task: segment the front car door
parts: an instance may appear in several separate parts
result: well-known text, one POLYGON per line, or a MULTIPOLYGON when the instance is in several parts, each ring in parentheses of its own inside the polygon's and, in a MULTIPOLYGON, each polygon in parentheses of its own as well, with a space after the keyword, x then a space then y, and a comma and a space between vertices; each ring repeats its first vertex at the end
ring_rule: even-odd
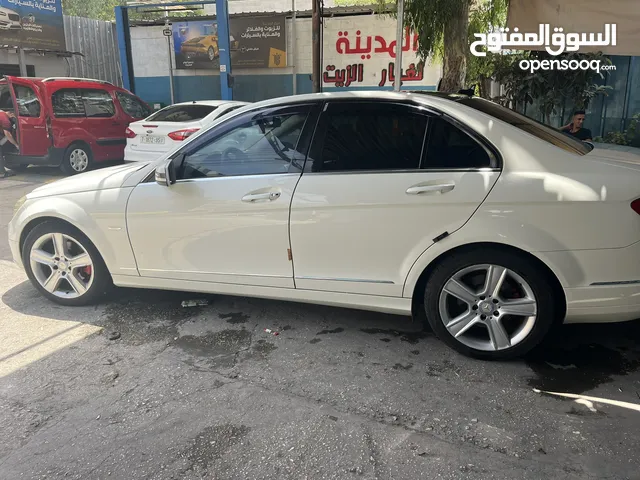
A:
POLYGON ((11 90, 13 101, 15 108, 14 113, 17 120, 17 137, 16 139, 20 146, 20 155, 34 157, 43 157, 48 154, 48 150, 51 145, 51 141, 47 129, 47 114, 45 106, 43 102, 43 96, 38 87, 34 82, 12 77, 9 81, 11 85, 11 90))
POLYGON ((482 143, 445 118, 422 107, 403 103, 336 100, 325 105, 303 174, 296 189, 291 210, 290 233, 295 269, 295 288, 398 297, 402 296, 405 279, 413 263, 441 234, 451 234, 464 225, 488 194, 500 174, 496 156, 482 143))
POLYGON ((315 107, 309 104, 247 112, 200 135, 184 146, 174 157, 176 182, 167 187, 152 181, 139 184, 132 193, 127 208, 128 230, 140 275, 157 278, 293 288, 293 270, 289 252, 289 209, 295 187, 300 177, 314 126, 315 107))

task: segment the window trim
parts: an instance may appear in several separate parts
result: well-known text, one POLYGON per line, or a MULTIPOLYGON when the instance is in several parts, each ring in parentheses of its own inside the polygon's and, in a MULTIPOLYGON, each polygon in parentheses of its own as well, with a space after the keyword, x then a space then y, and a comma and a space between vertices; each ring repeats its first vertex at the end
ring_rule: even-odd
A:
MULTIPOLYGON (((502 158, 497 148, 485 137, 456 119, 434 107, 410 100, 406 101, 358 98, 358 99, 341 98, 323 101, 322 108, 316 124, 302 174, 323 175, 383 174, 418 173, 432 172, 436 173, 455 172, 502 172, 503 164, 502 158), (326 112, 331 104, 364 104, 362 103, 398 106, 407 108, 428 118, 420 157, 419 168, 413 169, 367 170, 334 171, 324 172, 313 172, 308 169, 308 158, 317 149, 318 133, 326 124, 322 125, 323 119, 327 119, 326 112), (444 168, 432 169, 422 168, 426 153, 428 136, 430 132, 433 117, 439 117, 466 133, 486 151, 494 165, 488 167, 466 168, 444 168)), ((321 136, 327 134, 320 132, 321 136)))
MULTIPOLYGON (((170 158, 170 162, 175 164, 171 167, 178 171, 187 156, 208 145, 250 120, 256 119, 257 117, 275 115, 279 112, 300 109, 307 109, 307 114, 295 149, 305 137, 305 133, 310 126, 310 121, 314 115, 318 115, 317 103, 311 102, 298 103, 267 107, 260 107, 244 113, 219 125, 224 128, 214 128, 176 152, 170 158)), ((310 135, 303 153, 302 168, 300 172, 266 173, 261 173, 242 175, 234 175, 214 177, 176 179, 176 184, 197 181, 213 180, 235 178, 242 178, 258 176, 262 177, 276 175, 282 176, 289 175, 295 175, 299 176, 303 173, 311 144, 311 136, 310 135)), ((289 160, 289 169, 293 163, 289 160)))

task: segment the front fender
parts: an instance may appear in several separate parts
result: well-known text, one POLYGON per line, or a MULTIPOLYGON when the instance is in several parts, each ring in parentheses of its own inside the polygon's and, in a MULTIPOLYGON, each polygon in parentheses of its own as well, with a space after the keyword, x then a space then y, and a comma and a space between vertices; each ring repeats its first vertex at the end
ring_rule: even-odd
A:
POLYGON ((26 201, 16 214, 10 224, 10 237, 18 241, 22 240, 24 229, 33 225, 40 220, 57 219, 67 222, 85 234, 96 247, 102 256, 108 269, 112 274, 129 275, 139 275, 127 233, 125 211, 126 203, 132 189, 124 188, 75 193, 50 197, 35 198, 26 201))

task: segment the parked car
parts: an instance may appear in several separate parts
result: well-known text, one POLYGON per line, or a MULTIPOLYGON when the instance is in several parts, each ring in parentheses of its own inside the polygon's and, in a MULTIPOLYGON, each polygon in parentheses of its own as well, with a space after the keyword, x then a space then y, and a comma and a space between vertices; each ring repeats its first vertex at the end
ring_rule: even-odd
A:
POLYGON ((71 78, 27 78, 6 76, 0 82, 0 108, 15 113, 17 121, 16 137, 20 146, 19 151, 7 153, 6 158, 8 167, 15 169, 26 168, 29 164, 55 166, 60 166, 65 173, 74 174, 86 171, 95 163, 112 160, 123 160, 126 142, 125 131, 130 122, 150 116, 152 110, 145 102, 126 90, 103 81, 71 78))
POLYGON ((4 7, 0 7, 0 30, 22 30, 21 18, 19 14, 13 10, 4 7))
POLYGON ((131 123, 126 131, 127 143, 125 150, 125 161, 131 161, 152 160, 173 149, 194 133, 207 126, 220 117, 247 104, 247 102, 229 101, 193 101, 171 105, 156 112, 144 120, 131 123))
POLYGON ((22 200, 9 226, 9 240, 14 260, 23 266, 34 287, 49 299, 63 305, 81 305, 99 301, 110 286, 165 289, 278 299, 413 315, 422 311, 440 339, 464 354, 486 358, 521 356, 539 343, 555 323, 623 322, 640 317, 640 165, 638 155, 595 148, 492 102, 476 97, 439 93, 341 92, 294 96, 243 106, 227 120, 220 119, 158 160, 95 171, 39 187, 22 200))

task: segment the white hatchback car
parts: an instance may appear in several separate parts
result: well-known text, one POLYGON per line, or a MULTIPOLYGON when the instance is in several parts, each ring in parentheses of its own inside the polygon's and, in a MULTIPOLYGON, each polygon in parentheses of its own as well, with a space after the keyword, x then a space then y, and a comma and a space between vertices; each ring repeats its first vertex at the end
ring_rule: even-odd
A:
POLYGON ((65 306, 100 301, 110 285, 204 292, 297 301, 411 315, 423 309, 432 328, 443 341, 464 354, 487 358, 519 357, 539 343, 555 322, 623 322, 640 317, 640 165, 635 155, 595 148, 489 101, 473 97, 435 93, 346 92, 295 96, 262 102, 240 108, 158 160, 92 171, 39 187, 22 200, 9 226, 9 242, 16 262, 23 266, 34 286, 47 298, 65 306))
POLYGON ((236 101, 193 101, 171 105, 155 112, 144 120, 131 123, 126 130, 127 143, 125 149, 125 161, 137 161, 154 160, 178 146, 188 137, 209 125, 218 118, 249 103, 236 101))

